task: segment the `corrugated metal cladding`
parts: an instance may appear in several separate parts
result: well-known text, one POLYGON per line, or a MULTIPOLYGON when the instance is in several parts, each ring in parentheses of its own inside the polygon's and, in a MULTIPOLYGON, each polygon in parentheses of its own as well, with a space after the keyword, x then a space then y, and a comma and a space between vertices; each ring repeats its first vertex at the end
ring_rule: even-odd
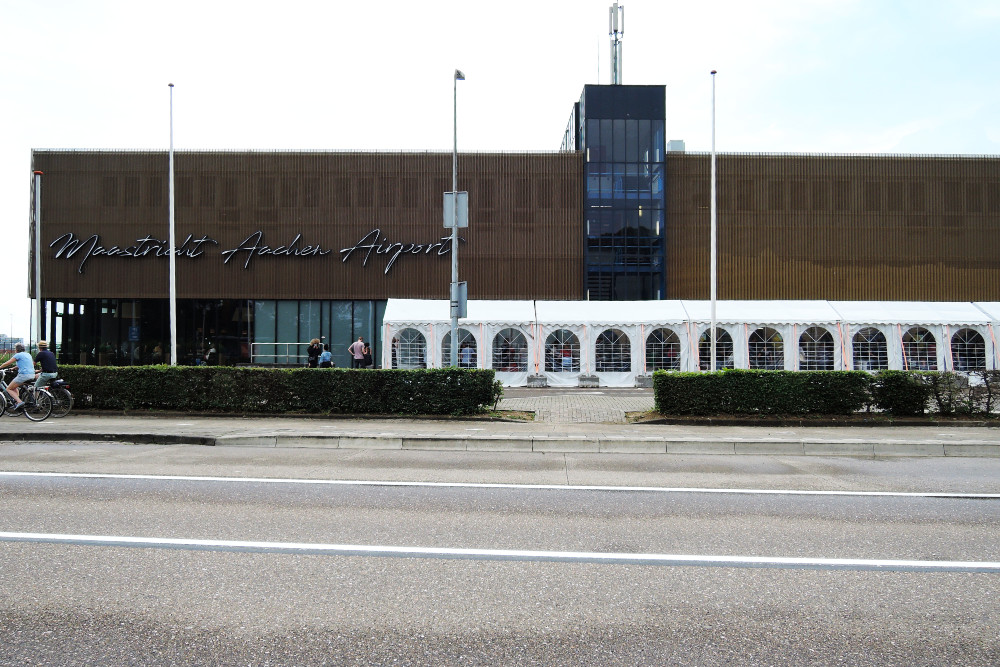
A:
MULTIPOLYGON (((1000 300, 1000 157, 820 156, 728 154, 717 156, 718 224, 718 298, 725 299, 938 300, 1000 300)), ((709 297, 710 227, 710 155, 667 153, 667 298, 702 299, 709 297)))
MULTIPOLYGON (((188 253, 177 258, 177 298, 330 299, 447 298, 451 274, 450 254, 438 254, 440 242, 451 248, 442 222, 443 193, 452 189, 451 153, 175 152, 176 242, 188 253), (249 248, 265 245, 279 254, 252 253, 249 248), (385 270, 401 246, 405 251, 385 270)), ((45 298, 166 298, 168 294, 168 258, 157 254, 168 238, 168 157, 166 152, 35 151, 32 169, 44 171, 42 190, 42 290, 45 298)), ((541 154, 459 154, 458 188, 470 192, 470 227, 460 231, 459 276, 468 282, 470 299, 579 299, 582 295, 582 154, 575 153, 541 154)))

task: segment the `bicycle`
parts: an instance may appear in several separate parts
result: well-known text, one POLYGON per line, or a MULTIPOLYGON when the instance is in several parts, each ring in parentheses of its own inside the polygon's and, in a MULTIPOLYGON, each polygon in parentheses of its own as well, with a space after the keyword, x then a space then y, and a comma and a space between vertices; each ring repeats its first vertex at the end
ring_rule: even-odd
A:
MULTIPOLYGON (((54 418, 60 418, 66 416, 72 408, 74 403, 74 398, 72 394, 69 390, 70 386, 64 379, 59 378, 50 381, 49 384, 43 387, 49 394, 52 400, 52 411, 50 416, 54 418)), ((22 395, 21 400, 25 400, 23 395, 27 392, 21 391, 22 395)), ((25 389, 27 385, 22 385, 21 390, 25 389)))
MULTIPOLYGON (((51 394, 45 389, 35 391, 33 385, 27 383, 20 388, 27 390, 22 398, 24 406, 21 411, 25 417, 32 421, 41 421, 49 417, 53 408, 53 402, 51 394)), ((0 407, 0 416, 7 414, 14 416, 18 413, 12 411, 16 404, 7 390, 6 371, 0 375, 0 395, 3 399, 3 403, 0 407)))

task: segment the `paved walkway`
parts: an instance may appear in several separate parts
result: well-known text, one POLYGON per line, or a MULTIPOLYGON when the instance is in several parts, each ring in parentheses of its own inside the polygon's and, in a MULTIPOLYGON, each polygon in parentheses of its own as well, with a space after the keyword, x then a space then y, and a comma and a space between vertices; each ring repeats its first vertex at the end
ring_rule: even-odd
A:
POLYGON ((539 389, 507 388, 498 407, 502 410, 535 412, 536 421, 550 423, 626 423, 626 413, 651 411, 654 407, 653 389, 539 389))
POLYGON ((35 423, 20 417, 0 417, 0 458, 5 443, 110 441, 124 443, 186 444, 227 446, 476 451, 483 452, 701 454, 806 455, 871 457, 888 456, 1000 456, 1000 427, 883 427, 861 426, 813 427, 623 424, 624 413, 652 408, 651 390, 521 390, 509 390, 501 406, 505 409, 536 409, 540 418, 530 423, 476 419, 418 419, 319 417, 204 417, 187 415, 129 416, 76 412, 64 418, 35 423))

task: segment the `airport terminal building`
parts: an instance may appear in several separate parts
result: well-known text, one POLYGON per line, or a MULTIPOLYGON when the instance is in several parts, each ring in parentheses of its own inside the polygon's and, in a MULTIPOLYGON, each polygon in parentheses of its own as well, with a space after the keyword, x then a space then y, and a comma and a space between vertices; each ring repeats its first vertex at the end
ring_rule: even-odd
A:
MULTIPOLYGON (((302 344, 316 337, 330 343, 337 366, 349 366, 346 347, 360 335, 372 342, 381 365, 398 364, 404 352, 390 349, 401 332, 386 327, 385 314, 390 299, 412 303, 448 299, 452 247, 442 223, 442 194, 451 189, 451 153, 296 151, 184 151, 175 153, 175 216, 178 361, 192 364, 211 350, 210 363, 298 363, 302 344)), ((573 108, 560 151, 531 153, 463 153, 458 156, 458 189, 469 192, 469 227, 461 230, 458 279, 467 281, 470 300, 484 302, 628 302, 639 312, 644 302, 697 301, 709 298, 710 157, 668 142, 663 86, 588 85, 573 108)), ((1000 303, 1000 156, 724 154, 718 154, 718 299, 755 304, 754 324, 768 323, 767 303, 779 301, 1000 303)), ((169 180, 167 151, 89 151, 35 150, 31 158, 41 186, 32 192, 32 267, 39 266, 42 321, 35 337, 53 341, 60 363, 143 364, 169 360, 168 272, 169 180)), ((649 372, 659 363, 639 329, 629 338, 631 374, 649 372)), ((494 367, 496 349, 511 349, 466 328, 461 343, 475 348, 476 367, 494 367)), ((442 345, 450 330, 422 330, 427 351, 406 364, 440 365, 442 345)), ((974 328, 983 340, 985 366, 997 367, 994 322, 986 316, 974 328)), ((851 368, 850 339, 834 337, 836 367, 851 368)), ((600 331, 575 344, 597 365, 600 331)), ((798 346, 799 328, 785 330, 783 345, 798 346)), ((698 368, 697 344, 685 368, 698 368)), ((949 336, 963 327, 937 322, 949 336)), ((796 366, 796 353, 785 351, 786 367, 796 366)), ((938 353, 938 367, 947 368, 948 354, 938 353)), ((752 353, 731 355, 749 365, 752 353)), ((566 372, 586 373, 579 361, 566 372)), ((749 329, 734 338, 750 342, 749 329)), ((698 330, 681 338, 697 341, 698 330)), ((525 325, 524 338, 538 334, 525 325)))

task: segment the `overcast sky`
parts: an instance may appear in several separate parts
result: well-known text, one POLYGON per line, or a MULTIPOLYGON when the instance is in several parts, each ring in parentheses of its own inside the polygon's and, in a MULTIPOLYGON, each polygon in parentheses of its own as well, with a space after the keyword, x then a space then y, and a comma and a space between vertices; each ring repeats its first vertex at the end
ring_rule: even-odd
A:
MULTIPOLYGON (((459 67, 468 78, 459 84, 459 148, 463 151, 547 151, 557 149, 572 107, 585 83, 609 83, 608 0, 540 0, 536 2, 365 0, 356 3, 223 1, 0 0, 0 219, 3 232, 0 253, 8 284, 0 293, 0 331, 28 338, 30 305, 26 295, 31 148, 167 149, 169 140, 169 88, 173 82, 175 149, 452 150, 452 71, 459 67)), ((717 148, 721 152, 1000 154, 1000 0, 821 0, 680 2, 632 0, 625 4, 624 84, 666 84, 668 139, 685 139, 689 151, 709 151, 711 133, 711 69, 717 69, 717 148)))

